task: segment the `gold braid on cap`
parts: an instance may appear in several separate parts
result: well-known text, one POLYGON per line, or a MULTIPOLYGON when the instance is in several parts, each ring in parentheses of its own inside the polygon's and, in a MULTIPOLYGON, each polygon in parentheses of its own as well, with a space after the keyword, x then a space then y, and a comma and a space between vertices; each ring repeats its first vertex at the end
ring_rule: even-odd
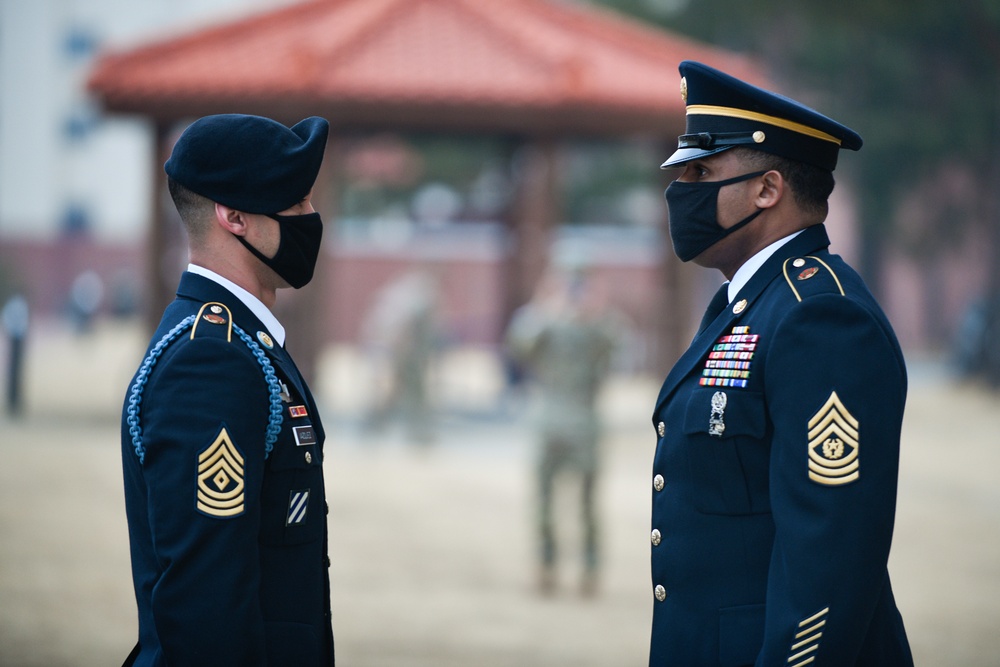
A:
POLYGON ((729 117, 761 122, 833 143, 840 146, 841 140, 831 135, 814 128, 798 123, 777 117, 737 108, 708 105, 688 105, 687 110, 687 115, 708 115, 729 117))

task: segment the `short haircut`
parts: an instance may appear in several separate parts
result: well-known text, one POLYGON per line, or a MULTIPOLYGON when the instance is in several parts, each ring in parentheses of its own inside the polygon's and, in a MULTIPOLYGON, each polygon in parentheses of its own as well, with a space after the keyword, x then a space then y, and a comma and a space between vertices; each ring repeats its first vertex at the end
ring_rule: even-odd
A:
POLYGON ((746 147, 737 147, 730 149, 738 153, 738 158, 753 171, 778 171, 791 188, 796 203, 807 212, 825 217, 828 212, 828 199, 834 188, 835 181, 831 171, 776 155, 746 147))
POLYGON ((168 189, 178 213, 190 238, 195 241, 203 238, 214 214, 214 202, 188 189, 172 178, 168 177, 168 189))

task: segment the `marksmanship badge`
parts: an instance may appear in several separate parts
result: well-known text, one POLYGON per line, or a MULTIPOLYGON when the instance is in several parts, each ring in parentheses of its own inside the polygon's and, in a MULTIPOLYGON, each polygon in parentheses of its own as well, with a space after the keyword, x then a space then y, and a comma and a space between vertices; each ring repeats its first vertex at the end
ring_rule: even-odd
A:
POLYGON ((240 515, 244 510, 244 459, 231 440, 227 430, 223 427, 214 442, 198 455, 197 490, 196 506, 199 511, 207 515, 220 518, 228 518, 240 515))
POLYGON ((820 411, 808 421, 808 457, 809 479, 822 485, 835 486, 847 484, 859 479, 859 421, 848 412, 834 390, 820 411))
POLYGON ((716 391, 711 400, 711 413, 709 421, 709 435, 718 437, 722 436, 725 430, 724 413, 728 400, 726 392, 716 391))

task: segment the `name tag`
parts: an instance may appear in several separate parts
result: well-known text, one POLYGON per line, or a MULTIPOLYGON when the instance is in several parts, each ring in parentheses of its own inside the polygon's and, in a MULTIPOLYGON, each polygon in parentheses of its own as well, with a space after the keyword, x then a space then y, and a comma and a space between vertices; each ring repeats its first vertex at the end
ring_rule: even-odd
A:
POLYGON ((317 433, 311 425, 306 426, 301 426, 293 427, 293 433, 295 440, 297 446, 305 446, 317 444, 317 433))

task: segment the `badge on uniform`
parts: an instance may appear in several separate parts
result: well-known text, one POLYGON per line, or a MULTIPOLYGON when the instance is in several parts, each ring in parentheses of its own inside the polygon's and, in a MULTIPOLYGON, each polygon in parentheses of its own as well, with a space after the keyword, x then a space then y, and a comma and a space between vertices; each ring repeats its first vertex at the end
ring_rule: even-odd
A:
POLYGON ((212 305, 208 308, 209 312, 204 312, 204 307, 202 310, 202 319, 213 324, 224 324, 228 321, 224 315, 223 317, 223 308, 218 305, 212 305))
POLYGON ((711 436, 721 437, 725 431, 724 414, 728 402, 728 398, 725 392, 716 391, 711 400, 711 413, 708 432, 711 436))
POLYGON ((846 409, 834 390, 819 411, 808 421, 808 458, 809 478, 816 483, 829 486, 844 485, 859 479, 859 421, 846 409))
POLYGON ((699 384, 703 386, 713 386, 745 388, 748 384, 752 360, 759 341, 759 335, 750 333, 750 326, 735 326, 730 333, 721 337, 712 348, 706 361, 699 384))
POLYGON ((299 418, 308 416, 307 408, 303 405, 299 405, 297 406, 290 406, 289 409, 290 416, 293 418, 299 418))
POLYGON ((309 425, 293 427, 293 435, 297 446, 304 446, 316 444, 318 440, 316 432, 313 426, 309 425))
POLYGON ((214 442, 198 455, 196 508, 204 514, 219 518, 230 518, 242 514, 244 510, 244 460, 232 441, 225 427, 223 427, 214 442))
POLYGON ((218 336, 224 331, 227 342, 231 342, 233 326, 232 316, 228 307, 221 303, 215 302, 210 302, 202 305, 192 325, 189 337, 193 341, 197 335, 211 335, 218 336), (199 329, 199 324, 203 321, 213 325, 226 325, 225 330, 215 330, 214 326, 207 329, 199 329))
POLYGON ((274 348, 274 341, 266 332, 262 331, 258 331, 256 335, 259 342, 265 347, 269 350, 274 348))
POLYGON ((304 490, 294 490, 290 492, 290 498, 286 522, 286 527, 292 525, 301 524, 305 521, 308 505, 310 490, 306 489, 304 490))

